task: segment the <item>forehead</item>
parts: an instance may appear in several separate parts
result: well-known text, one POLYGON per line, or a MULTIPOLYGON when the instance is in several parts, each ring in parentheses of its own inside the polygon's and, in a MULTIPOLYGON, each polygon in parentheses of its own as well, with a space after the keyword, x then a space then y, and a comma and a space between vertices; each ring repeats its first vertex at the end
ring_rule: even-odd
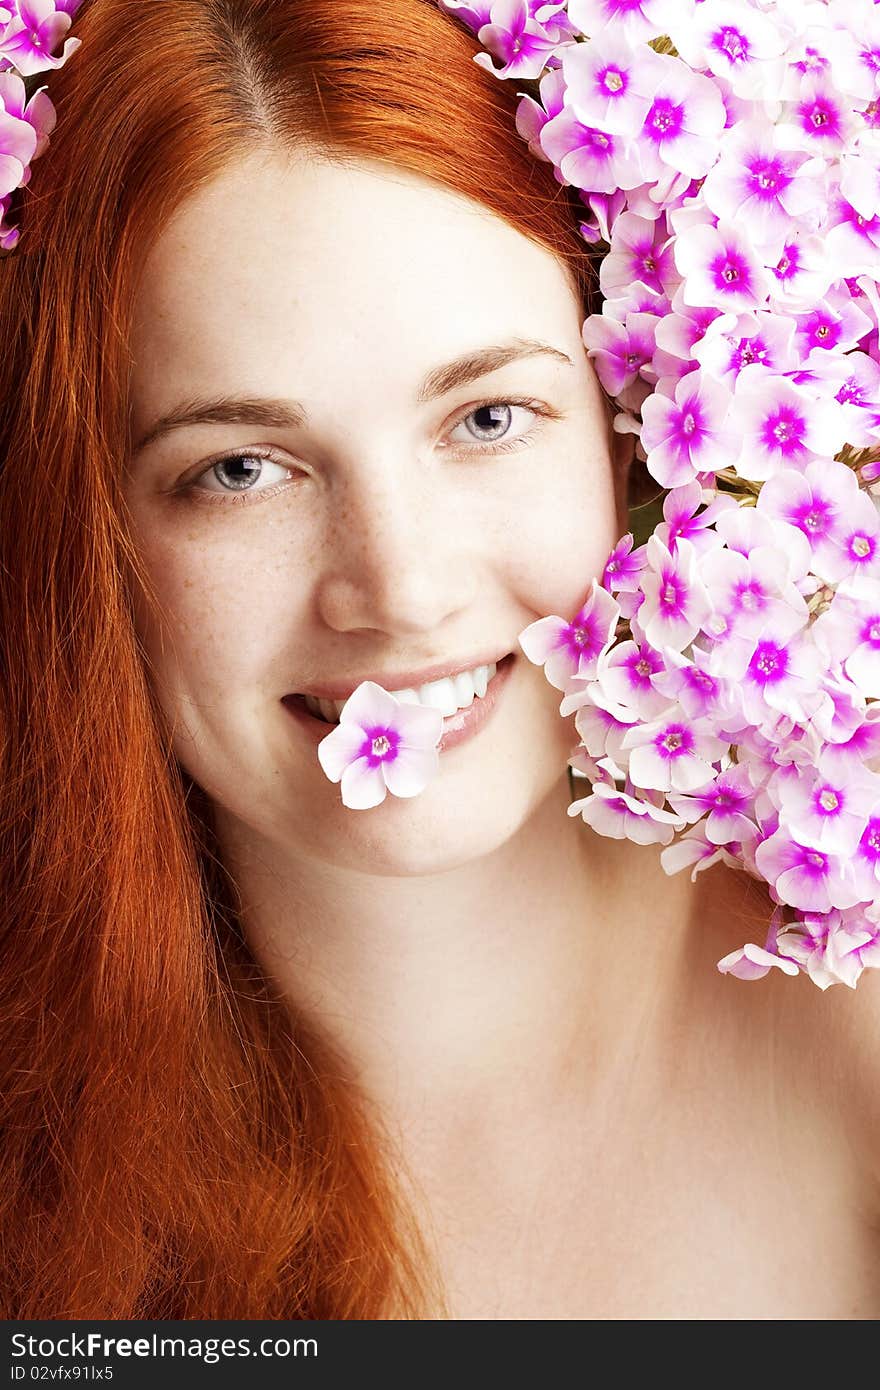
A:
MULTIPOLYGON (((517 334, 579 337, 581 310, 562 265, 549 253, 487 209, 418 176, 368 160, 344 165, 326 160, 264 156, 233 165, 185 203, 163 231, 147 257, 135 304, 132 340, 135 396, 179 395, 179 388, 268 387, 267 375, 296 366, 298 388, 304 379, 318 389, 331 367, 336 379, 347 370, 362 378, 380 369, 387 381, 404 374, 408 381, 445 357, 517 334)), ((290 380, 273 381, 282 395, 290 380)))

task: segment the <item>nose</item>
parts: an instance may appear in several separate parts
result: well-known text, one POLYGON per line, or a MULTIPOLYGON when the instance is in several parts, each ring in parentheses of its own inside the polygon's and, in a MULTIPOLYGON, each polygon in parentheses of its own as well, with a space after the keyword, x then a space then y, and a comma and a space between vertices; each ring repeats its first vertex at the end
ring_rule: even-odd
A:
POLYGON ((433 631, 471 603, 476 593, 479 540, 473 517, 469 520, 460 489, 443 483, 443 465, 423 465, 410 456, 392 468, 386 459, 349 476, 335 488, 327 524, 323 571, 317 589, 319 611, 325 623, 339 632, 368 629, 401 634, 433 631))

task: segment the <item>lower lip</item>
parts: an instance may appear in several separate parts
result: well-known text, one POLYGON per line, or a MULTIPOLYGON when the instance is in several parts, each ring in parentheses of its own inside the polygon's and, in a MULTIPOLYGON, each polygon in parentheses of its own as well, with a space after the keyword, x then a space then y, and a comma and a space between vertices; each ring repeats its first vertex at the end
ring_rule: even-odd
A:
MULTIPOLYGON (((489 682, 484 697, 475 697, 470 705, 443 719, 443 735, 437 747, 441 753, 469 740, 484 726, 491 716, 508 681, 517 655, 512 653, 498 663, 496 673, 489 682)), ((285 696, 281 702, 294 719, 317 741, 339 725, 329 723, 312 715, 301 701, 301 697, 285 696)))

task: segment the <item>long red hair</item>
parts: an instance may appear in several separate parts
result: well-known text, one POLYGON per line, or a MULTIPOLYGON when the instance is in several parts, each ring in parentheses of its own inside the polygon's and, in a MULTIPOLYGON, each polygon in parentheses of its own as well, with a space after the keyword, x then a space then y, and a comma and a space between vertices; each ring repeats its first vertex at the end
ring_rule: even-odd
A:
POLYGON ((586 308, 592 276, 573 195, 515 132, 516 84, 499 81, 473 63, 477 40, 431 0, 139 0, 85 0, 74 25, 83 47, 47 81, 59 122, 21 200, 20 246, 0 262, 0 1042, 3 1114, 0 1129, 0 1315, 9 1318, 327 1318, 434 1317, 442 1304, 418 1230, 398 1192, 381 1127, 346 1081, 329 1040, 313 1036, 272 991, 241 932, 235 889, 218 858, 209 805, 173 755, 132 619, 135 586, 150 592, 126 524, 121 484, 128 443, 128 330, 139 268, 171 211, 231 161, 262 143, 389 160, 481 203, 565 262, 586 308))

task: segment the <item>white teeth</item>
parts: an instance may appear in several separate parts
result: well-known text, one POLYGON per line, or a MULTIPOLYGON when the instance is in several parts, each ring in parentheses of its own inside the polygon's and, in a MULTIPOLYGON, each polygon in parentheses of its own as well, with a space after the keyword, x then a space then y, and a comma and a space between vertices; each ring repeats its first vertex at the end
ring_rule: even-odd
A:
POLYGON ((420 703, 440 710, 444 716, 449 716, 457 710, 458 704, 455 686, 451 677, 442 679, 424 684, 418 688, 418 697, 420 703))
MULTIPOLYGON (((417 689, 411 688, 389 691, 395 698, 405 703, 420 703, 427 706, 440 709, 444 717, 449 717, 460 709, 468 707, 474 699, 484 697, 487 687, 497 670, 497 664, 493 662, 456 675, 424 684, 417 689)), ((347 701, 318 700, 311 696, 304 695, 305 703, 310 712, 320 716, 329 722, 338 722, 347 701)))
POLYGON ((338 722, 337 702, 324 699, 319 700, 306 694, 304 700, 310 712, 323 718, 329 722, 338 722))
POLYGON ((458 708, 468 708, 472 703, 476 694, 475 688, 477 672, 462 672, 452 678, 458 708))

